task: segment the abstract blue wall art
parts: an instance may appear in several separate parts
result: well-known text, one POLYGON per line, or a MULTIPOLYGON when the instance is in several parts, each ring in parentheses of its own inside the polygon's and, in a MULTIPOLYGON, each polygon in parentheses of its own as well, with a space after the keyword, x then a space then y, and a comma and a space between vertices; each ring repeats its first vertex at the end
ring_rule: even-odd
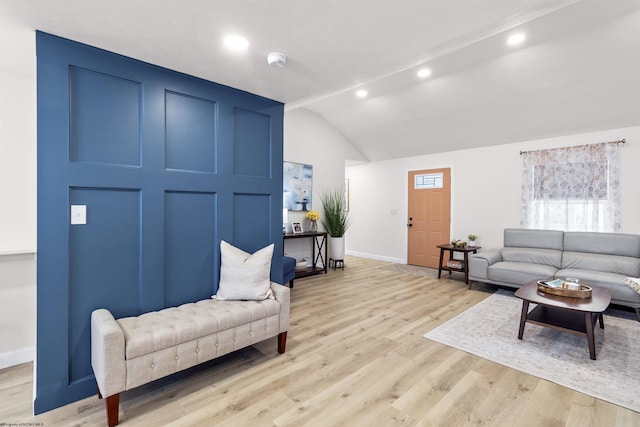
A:
POLYGON ((291 211, 307 211, 312 209, 312 191, 313 169, 312 165, 290 162, 283 162, 283 207, 291 211))

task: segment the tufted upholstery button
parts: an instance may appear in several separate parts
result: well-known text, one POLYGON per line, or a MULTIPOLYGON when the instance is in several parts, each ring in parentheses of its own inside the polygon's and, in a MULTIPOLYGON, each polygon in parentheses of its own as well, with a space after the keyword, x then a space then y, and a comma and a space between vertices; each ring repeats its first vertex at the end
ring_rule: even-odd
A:
POLYGON ((253 331, 250 331, 249 334, 251 337, 253 335, 253 331))
POLYGON ((178 360, 178 356, 176 354, 175 358, 176 362, 178 360))
POLYGON ((265 332, 268 328, 266 325, 264 328, 265 332))
POLYGON ((153 362, 150 366, 152 369, 155 368, 155 364, 153 362))
POLYGON ((199 348, 196 348, 195 351, 197 354, 199 352, 199 348))
POLYGON ((218 341, 217 343, 216 341, 215 346, 218 347, 219 345, 218 341))
POLYGON ((237 339, 235 335, 233 338, 233 341, 236 341, 237 339))

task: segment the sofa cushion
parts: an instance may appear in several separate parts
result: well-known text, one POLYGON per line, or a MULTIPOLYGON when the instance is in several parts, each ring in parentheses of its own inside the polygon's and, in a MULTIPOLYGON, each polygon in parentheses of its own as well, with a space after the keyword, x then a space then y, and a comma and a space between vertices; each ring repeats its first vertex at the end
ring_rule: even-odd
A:
POLYGON ((220 278, 218 292, 212 297, 218 300, 261 300, 274 297, 270 287, 270 271, 274 245, 272 244, 251 254, 245 252, 222 240, 220 244, 221 256, 220 278))
POLYGON ((502 260, 499 249, 488 249, 474 254, 470 254, 468 258, 469 266, 469 277, 475 280, 484 280, 488 279, 488 267, 502 260))
POLYGON ((612 302, 633 306, 639 306, 639 294, 630 287, 624 284, 625 275, 598 271, 579 269, 563 269, 557 271, 555 277, 558 278, 575 277, 580 279, 580 283, 590 286, 597 286, 609 290, 612 296, 612 302))
POLYGON ((276 300, 268 299, 260 301, 219 301, 210 299, 143 314, 139 316, 123 318, 117 320, 124 334, 125 340, 125 356, 127 360, 207 336, 246 324, 254 320, 280 314, 280 304, 276 300))
POLYGON ((562 252, 557 250, 549 249, 528 248, 508 247, 503 247, 501 251, 502 260, 508 262, 516 262, 536 264, 542 264, 555 267, 557 269, 562 267, 562 252))
POLYGON ((578 232, 566 232, 564 236, 564 250, 571 252, 583 252, 631 257, 640 258, 640 235, 636 235, 616 233, 578 232))
POLYGON ((504 230, 504 247, 514 247, 535 248, 546 249, 563 250, 563 231, 549 230, 517 229, 508 229, 510 228, 504 230))
POLYGON ((625 276, 640 277, 640 259, 623 256, 605 255, 595 253, 579 252, 571 252, 565 251, 562 258, 562 269, 575 269, 597 271, 616 274, 625 276))
POLYGON ((517 285, 523 285, 535 280, 540 280, 553 277, 557 269, 547 265, 518 262, 498 262, 489 267, 488 272, 489 279, 493 281, 505 283, 511 283, 517 285))

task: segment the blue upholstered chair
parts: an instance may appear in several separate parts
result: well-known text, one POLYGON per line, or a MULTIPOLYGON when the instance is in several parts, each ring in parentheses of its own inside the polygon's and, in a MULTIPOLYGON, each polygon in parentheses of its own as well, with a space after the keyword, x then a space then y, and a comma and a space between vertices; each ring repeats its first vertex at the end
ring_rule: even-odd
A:
POLYGON ((283 256, 283 283, 289 282, 289 287, 293 289, 295 272, 296 263, 296 259, 291 257, 283 256))

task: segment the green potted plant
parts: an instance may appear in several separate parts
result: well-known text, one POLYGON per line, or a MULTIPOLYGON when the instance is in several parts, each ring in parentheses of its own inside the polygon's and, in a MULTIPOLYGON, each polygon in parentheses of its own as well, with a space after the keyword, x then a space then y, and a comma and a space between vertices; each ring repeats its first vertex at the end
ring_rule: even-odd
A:
POLYGON ((475 242, 478 238, 478 236, 474 234, 469 234, 468 236, 468 240, 470 241, 469 245, 471 246, 475 246, 475 242))
POLYGON ((344 236, 350 225, 348 213, 345 209, 344 200, 344 195, 343 191, 335 189, 327 192, 320 196, 321 201, 323 206, 324 214, 323 218, 321 222, 324 228, 330 237, 330 258, 334 260, 344 260, 344 236))

